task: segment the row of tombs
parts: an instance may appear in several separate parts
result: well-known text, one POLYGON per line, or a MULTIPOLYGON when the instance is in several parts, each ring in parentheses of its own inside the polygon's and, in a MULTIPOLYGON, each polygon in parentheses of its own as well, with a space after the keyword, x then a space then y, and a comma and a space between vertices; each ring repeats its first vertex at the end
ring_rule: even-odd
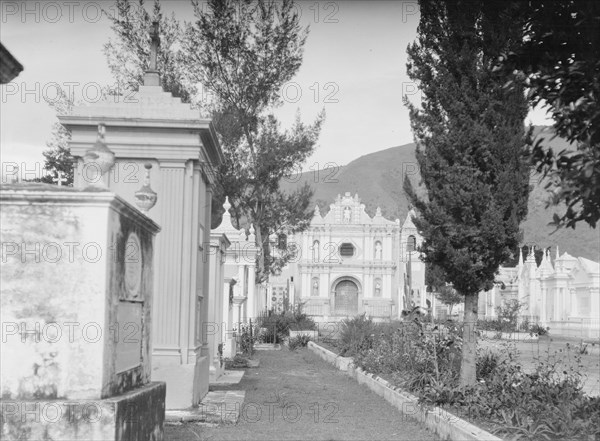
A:
POLYGON ((220 227, 211 231, 211 206, 215 169, 224 158, 211 122, 161 88, 158 73, 148 70, 135 100, 128 102, 100 102, 74 108, 71 114, 60 117, 60 122, 71 132, 70 149, 77 161, 73 187, 35 183, 4 184, 0 190, 2 259, 0 312, 3 326, 0 417, 3 439, 120 440, 162 440, 165 410, 195 407, 208 392, 210 381, 223 373, 223 355, 236 354, 234 331, 237 323, 263 309, 254 279, 257 251, 253 229, 235 229, 227 211, 220 227))

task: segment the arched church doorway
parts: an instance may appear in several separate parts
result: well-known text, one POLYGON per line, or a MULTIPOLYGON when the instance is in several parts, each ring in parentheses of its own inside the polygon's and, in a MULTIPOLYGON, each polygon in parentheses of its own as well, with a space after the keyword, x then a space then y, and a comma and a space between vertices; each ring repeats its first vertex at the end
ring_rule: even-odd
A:
POLYGON ((335 286, 335 297, 334 301, 335 309, 335 315, 344 316, 355 316, 358 312, 358 287, 355 282, 348 280, 342 280, 335 286))

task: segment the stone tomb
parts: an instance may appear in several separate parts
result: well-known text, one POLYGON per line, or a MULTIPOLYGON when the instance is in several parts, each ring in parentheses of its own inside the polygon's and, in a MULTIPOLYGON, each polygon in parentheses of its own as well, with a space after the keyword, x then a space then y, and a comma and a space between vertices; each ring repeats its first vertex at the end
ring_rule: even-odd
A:
POLYGON ((0 186, 2 259, 0 311, 2 324, 1 368, 0 372, 2 439, 77 440, 162 440, 166 390, 165 383, 150 382, 153 242, 159 226, 115 194, 107 191, 85 191, 42 184, 0 186))

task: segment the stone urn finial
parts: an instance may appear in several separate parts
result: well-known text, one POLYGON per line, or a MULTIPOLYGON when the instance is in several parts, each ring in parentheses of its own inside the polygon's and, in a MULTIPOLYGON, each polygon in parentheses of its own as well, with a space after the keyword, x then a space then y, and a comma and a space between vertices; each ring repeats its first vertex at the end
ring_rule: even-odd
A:
POLYGON ((157 201, 157 193, 153 191, 150 185, 150 171, 153 165, 147 162, 144 166, 146 169, 146 174, 144 183, 142 187, 137 191, 136 191, 134 196, 138 207, 142 212, 146 213, 152 208, 153 208, 157 201))
POLYGON ((84 162, 83 177, 88 186, 100 188, 108 188, 102 178, 112 167, 115 162, 115 155, 107 146, 105 140, 106 126, 101 122, 98 126, 97 140, 93 147, 87 150, 83 158, 84 162))
POLYGON ((249 233, 248 240, 249 242, 254 243, 255 241, 255 230, 253 226, 253 224, 251 224, 249 229, 249 233))
POLYGON ((228 196, 226 196, 226 199, 223 205, 222 206, 227 214, 229 211, 231 207, 231 205, 229 201, 228 196))

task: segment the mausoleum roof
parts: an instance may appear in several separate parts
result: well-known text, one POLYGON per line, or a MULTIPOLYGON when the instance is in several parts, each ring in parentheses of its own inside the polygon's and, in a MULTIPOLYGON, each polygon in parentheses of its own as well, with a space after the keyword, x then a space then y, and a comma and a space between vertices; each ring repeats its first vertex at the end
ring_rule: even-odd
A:
POLYGON ((407 215, 407 216, 402 226, 403 231, 404 230, 408 230, 412 229, 416 230, 417 229, 413 221, 413 217, 417 215, 414 209, 411 209, 407 215))
POLYGON ((234 242, 239 241, 240 237, 240 230, 234 227, 231 221, 231 216, 230 211, 231 205, 229 201, 227 196, 223 206, 225 210, 222 217, 222 220, 218 227, 210 232, 220 234, 225 234, 230 241, 230 242, 234 242))
POLYGON ((578 258, 578 259, 583 269, 589 274, 595 274, 600 275, 600 263, 581 257, 578 258))

